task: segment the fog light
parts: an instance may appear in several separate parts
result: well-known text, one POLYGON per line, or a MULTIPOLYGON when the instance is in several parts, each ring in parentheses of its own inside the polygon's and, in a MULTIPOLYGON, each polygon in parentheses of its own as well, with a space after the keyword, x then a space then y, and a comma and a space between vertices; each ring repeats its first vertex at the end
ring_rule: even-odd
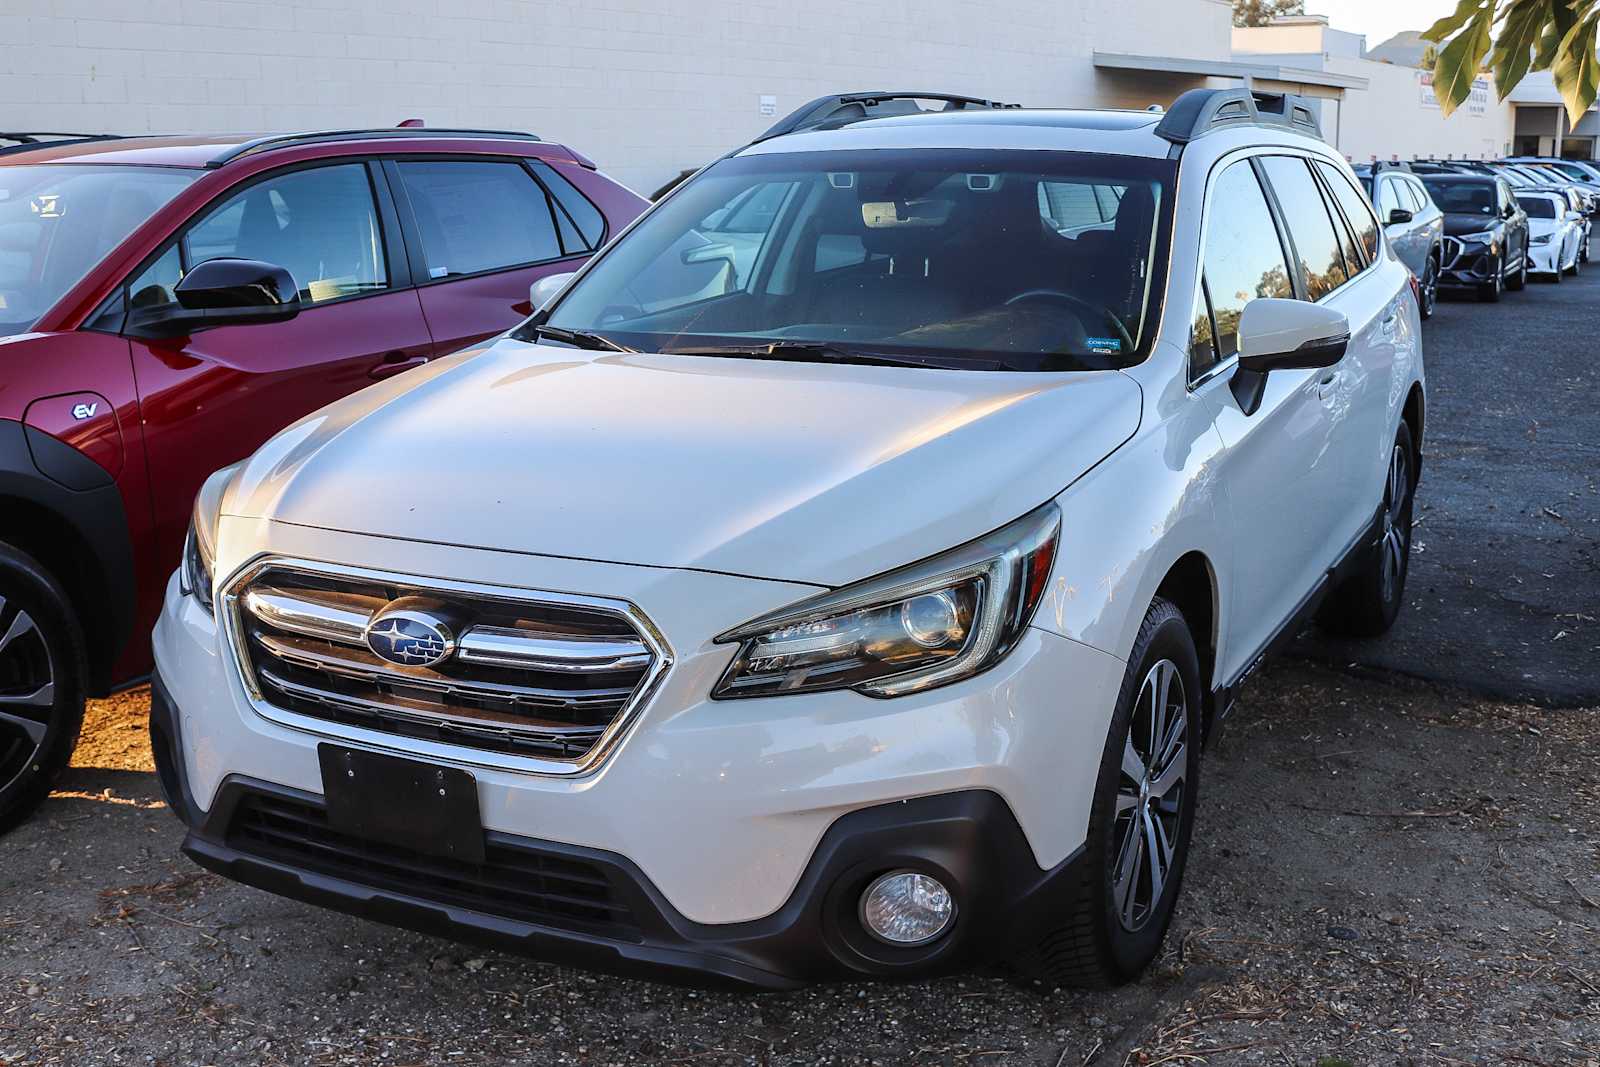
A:
POLYGON ((867 889, 861 899, 861 921, 870 934, 891 945, 907 947, 928 943, 946 932, 954 918, 955 906, 949 890, 934 877, 911 871, 896 871, 880 876, 867 889))

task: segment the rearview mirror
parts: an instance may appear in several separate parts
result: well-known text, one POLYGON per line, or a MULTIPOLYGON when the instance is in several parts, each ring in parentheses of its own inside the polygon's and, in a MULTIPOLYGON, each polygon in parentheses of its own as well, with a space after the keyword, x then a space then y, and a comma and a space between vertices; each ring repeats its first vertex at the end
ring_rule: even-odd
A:
POLYGON ((545 276, 535 281, 530 287, 530 303, 534 313, 544 310, 575 276, 575 272, 565 272, 545 276))
POLYGON ((1267 374, 1276 371, 1332 367, 1344 357, 1350 338, 1349 322, 1344 314, 1331 308, 1301 300, 1273 298, 1259 298, 1246 304, 1238 325, 1238 369, 1230 385, 1245 414, 1252 414, 1259 406, 1267 374))
POLYGON ((223 257, 203 261, 192 268, 172 290, 176 301, 133 312, 129 331, 136 336, 176 336, 215 326, 282 322, 294 318, 303 307, 296 283, 288 269, 263 261, 223 257))
POLYGON ((1388 224, 1398 224, 1413 222, 1414 214, 1412 211, 1401 208, 1395 208, 1389 213, 1388 224))

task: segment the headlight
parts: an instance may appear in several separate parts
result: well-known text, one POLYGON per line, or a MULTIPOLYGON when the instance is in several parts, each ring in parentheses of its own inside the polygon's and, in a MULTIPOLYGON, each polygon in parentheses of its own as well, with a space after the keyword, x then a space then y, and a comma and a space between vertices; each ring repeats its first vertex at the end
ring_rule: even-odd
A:
POLYGON ((1536 245, 1544 245, 1549 243, 1552 238, 1552 234, 1544 234, 1542 235, 1537 235, 1531 238, 1531 244, 1536 245))
POLYGON ((1059 537, 1060 511, 1052 502, 993 533, 916 564, 802 601, 718 636, 718 643, 740 641, 740 650, 712 692, 714 698, 736 698, 849 688, 873 697, 892 697, 917 692, 972 676, 994 665, 1011 650, 1030 620, 1048 581, 1059 537))
POLYGON ((180 570, 180 587, 185 594, 193 595, 209 614, 213 609, 213 567, 216 532, 224 490, 240 465, 236 464, 214 472, 203 484, 196 498, 190 526, 186 536, 180 570))
POLYGON ((1463 244, 1488 243, 1495 239, 1495 235, 1493 231, 1478 232, 1459 235, 1458 238, 1463 244))

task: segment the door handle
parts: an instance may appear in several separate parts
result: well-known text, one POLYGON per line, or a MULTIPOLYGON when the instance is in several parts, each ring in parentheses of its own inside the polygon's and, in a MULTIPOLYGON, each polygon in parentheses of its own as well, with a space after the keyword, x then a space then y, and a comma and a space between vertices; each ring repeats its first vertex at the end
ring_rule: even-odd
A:
POLYGON ((404 351, 392 351, 384 355, 381 360, 369 370, 368 375, 371 379, 382 380, 427 363, 429 358, 421 355, 409 356, 404 351))

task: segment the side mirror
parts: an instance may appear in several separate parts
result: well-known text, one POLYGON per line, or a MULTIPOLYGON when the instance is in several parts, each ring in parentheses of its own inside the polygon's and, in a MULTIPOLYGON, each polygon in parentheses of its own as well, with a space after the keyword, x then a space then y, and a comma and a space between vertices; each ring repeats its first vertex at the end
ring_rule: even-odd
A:
POLYGON ((1328 307, 1300 300, 1273 298, 1258 298, 1245 306, 1238 325, 1239 367, 1229 386, 1246 414, 1252 414, 1259 406, 1267 375, 1274 371, 1331 367, 1344 357, 1350 338, 1349 323, 1344 314, 1328 307))
POLYGON ((1395 208, 1389 213, 1388 224, 1400 224, 1412 222, 1415 214, 1412 211, 1401 208, 1395 208))
POLYGON ((137 336, 175 336, 214 326, 281 322, 295 317, 303 307, 296 284, 289 270, 267 262, 234 258, 215 258, 195 265, 172 290, 177 301, 133 312, 130 331, 137 336))
POLYGON ((530 287, 530 303, 535 314, 545 309, 575 276, 575 272, 565 272, 545 276, 534 282, 530 287))

